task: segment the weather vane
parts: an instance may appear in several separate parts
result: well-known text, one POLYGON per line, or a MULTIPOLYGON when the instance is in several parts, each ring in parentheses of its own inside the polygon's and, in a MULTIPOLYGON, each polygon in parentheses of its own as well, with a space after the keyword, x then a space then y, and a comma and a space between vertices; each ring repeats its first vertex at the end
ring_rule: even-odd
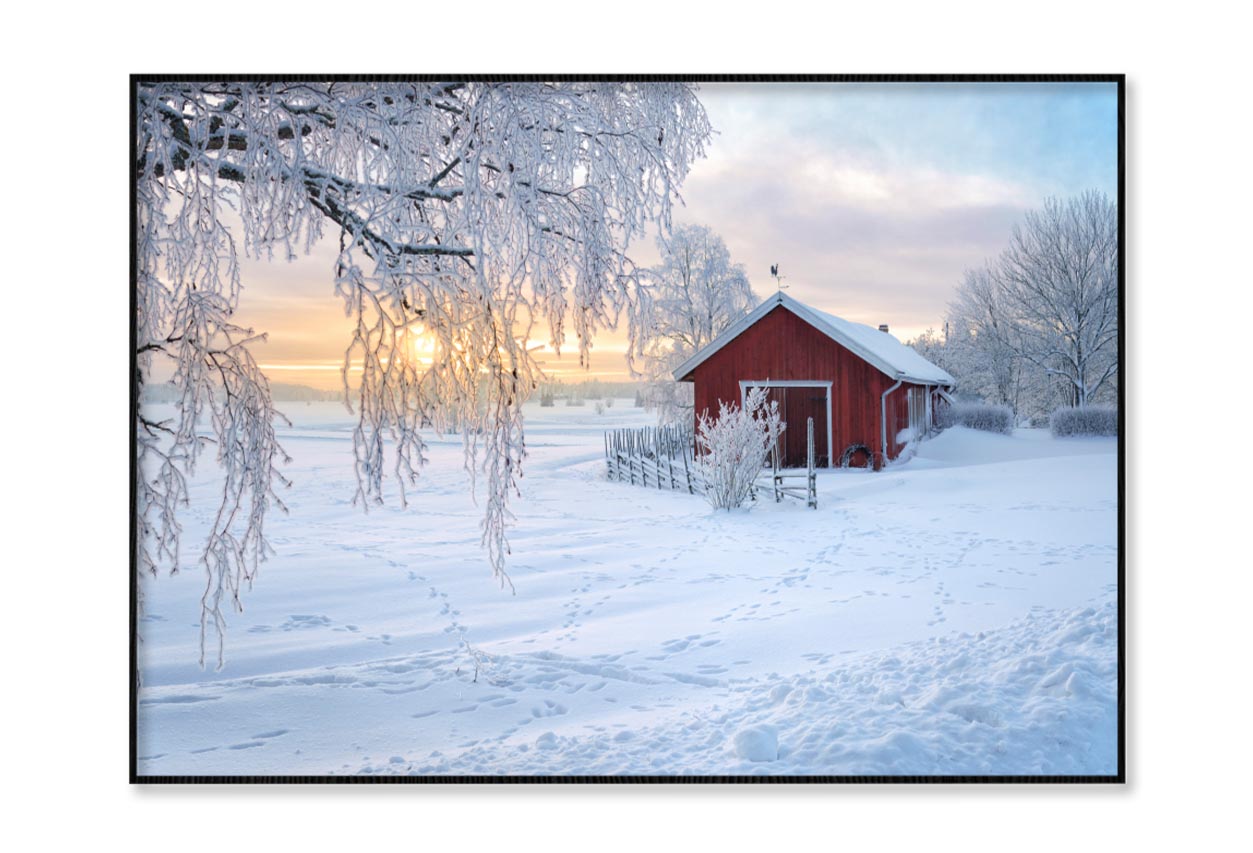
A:
POLYGON ((779 270, 778 264, 773 264, 770 269, 772 277, 775 277, 777 290, 781 292, 781 290, 786 289, 786 286, 781 283, 785 277, 779 275, 778 268, 779 270))

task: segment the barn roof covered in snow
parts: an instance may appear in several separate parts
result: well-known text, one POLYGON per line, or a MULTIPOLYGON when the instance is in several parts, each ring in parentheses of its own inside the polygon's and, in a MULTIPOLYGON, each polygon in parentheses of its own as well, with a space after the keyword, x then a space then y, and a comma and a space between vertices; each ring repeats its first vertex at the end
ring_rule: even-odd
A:
POLYGON ((687 379, 692 371, 776 307, 785 308, 887 375, 917 384, 956 385, 952 376, 888 333, 867 325, 856 323, 810 307, 779 291, 729 328, 672 373, 677 380, 687 379))

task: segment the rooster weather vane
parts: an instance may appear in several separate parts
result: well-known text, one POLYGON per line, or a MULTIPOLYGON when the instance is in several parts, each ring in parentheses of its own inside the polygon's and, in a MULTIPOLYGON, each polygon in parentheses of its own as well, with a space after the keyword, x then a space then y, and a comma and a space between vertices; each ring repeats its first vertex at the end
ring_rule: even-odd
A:
POLYGON ((773 264, 770 268, 770 275, 775 278, 777 290, 780 292, 787 287, 781 283, 785 277, 779 275, 779 264, 773 264))

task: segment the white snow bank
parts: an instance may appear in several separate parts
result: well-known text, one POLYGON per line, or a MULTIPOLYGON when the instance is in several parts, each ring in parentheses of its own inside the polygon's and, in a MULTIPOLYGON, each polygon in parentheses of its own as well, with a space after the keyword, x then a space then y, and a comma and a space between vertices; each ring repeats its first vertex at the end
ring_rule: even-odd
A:
POLYGON ((1042 432, 1047 439, 1047 430, 1017 430, 1015 435, 1002 435, 955 425, 924 441, 917 443, 916 459, 925 462, 965 466, 1053 457, 1116 453, 1117 438, 1096 438, 1036 440, 1042 432))

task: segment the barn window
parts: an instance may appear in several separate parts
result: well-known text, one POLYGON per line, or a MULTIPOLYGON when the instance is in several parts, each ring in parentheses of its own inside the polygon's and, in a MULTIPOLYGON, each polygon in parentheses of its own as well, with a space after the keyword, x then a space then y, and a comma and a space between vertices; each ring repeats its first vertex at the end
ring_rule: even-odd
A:
POLYGON ((910 435, 914 438, 921 437, 927 430, 926 406, 927 396, 925 389, 912 385, 908 390, 908 406, 909 428, 910 435))

